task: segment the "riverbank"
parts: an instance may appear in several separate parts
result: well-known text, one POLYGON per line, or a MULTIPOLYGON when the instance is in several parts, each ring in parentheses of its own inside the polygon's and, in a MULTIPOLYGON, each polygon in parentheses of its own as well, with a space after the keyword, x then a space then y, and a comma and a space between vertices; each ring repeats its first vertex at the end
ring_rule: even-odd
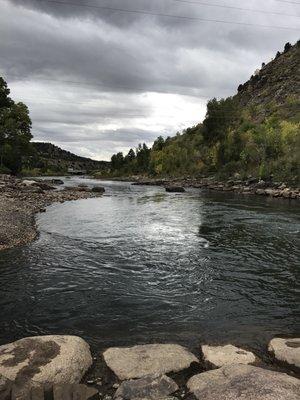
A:
MULTIPOLYGON (((37 398, 29 394, 39 389, 48 393, 50 399, 53 391, 54 400, 72 398, 113 400, 197 400, 238 400, 242 398, 256 400, 296 400, 300 387, 299 373, 300 359, 300 338, 273 338, 267 346, 273 364, 265 364, 252 351, 229 344, 223 345, 200 345, 193 351, 175 343, 157 343, 137 345, 130 347, 112 347, 93 355, 87 342, 78 336, 49 335, 30 337, 0 346, 0 395, 5 393, 9 400, 11 391, 24 396, 12 398, 37 398), (82 391, 82 397, 69 395, 74 389, 82 391), (65 396, 55 396, 59 390, 65 396)), ((45 397, 40 394, 40 400, 45 397)))
POLYGON ((281 182, 267 182, 263 180, 253 179, 244 180, 236 179, 232 179, 225 181, 219 181, 213 178, 204 178, 200 179, 190 178, 162 179, 147 179, 139 177, 130 177, 122 179, 125 180, 133 181, 133 185, 145 185, 166 186, 164 187, 172 186, 188 188, 189 187, 217 191, 228 192, 232 192, 244 195, 252 195, 267 196, 275 198, 294 199, 300 199, 300 188, 296 187, 290 187, 286 184, 281 182))
POLYGON ((0 175, 0 251, 24 245, 29 243, 37 237, 38 233, 35 220, 35 215, 39 212, 44 212, 46 207, 54 203, 97 197, 103 193, 102 191, 98 192, 84 187, 73 187, 66 190, 57 190, 57 184, 62 184, 57 180, 42 181, 36 180, 24 180, 8 175, 0 175))

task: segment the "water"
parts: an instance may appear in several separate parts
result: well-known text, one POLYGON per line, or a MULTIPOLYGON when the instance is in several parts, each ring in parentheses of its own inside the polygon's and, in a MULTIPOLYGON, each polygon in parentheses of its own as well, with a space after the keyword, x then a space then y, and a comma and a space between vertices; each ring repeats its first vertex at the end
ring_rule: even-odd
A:
MULTIPOLYGON (((245 346, 262 354, 269 339, 276 335, 299 335, 299 261, 300 209, 299 202, 250 196, 246 197, 222 193, 206 193, 192 188, 183 194, 168 194, 163 188, 131 186, 127 183, 103 182, 107 193, 101 198, 84 200, 49 206, 46 213, 37 216, 40 236, 37 241, 25 247, 0 253, 0 345, 25 336, 48 334, 75 334, 83 337, 97 350, 113 345, 125 345, 154 342, 177 342, 194 348, 201 343, 231 343, 245 346)), ((65 182, 70 185, 86 182, 91 185, 94 181, 73 178, 65 182)))

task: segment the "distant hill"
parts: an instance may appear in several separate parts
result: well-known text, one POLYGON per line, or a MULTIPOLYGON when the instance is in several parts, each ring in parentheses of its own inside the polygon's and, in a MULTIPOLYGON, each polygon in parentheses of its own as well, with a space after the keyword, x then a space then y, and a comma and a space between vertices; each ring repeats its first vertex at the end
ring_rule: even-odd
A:
POLYGON ((74 173, 82 171, 86 172, 99 171, 107 169, 109 165, 109 163, 105 161, 98 161, 76 155, 68 151, 62 149, 57 146, 50 143, 38 142, 31 142, 33 154, 30 158, 30 168, 37 168, 55 172, 60 173, 70 172, 74 171, 74 173))

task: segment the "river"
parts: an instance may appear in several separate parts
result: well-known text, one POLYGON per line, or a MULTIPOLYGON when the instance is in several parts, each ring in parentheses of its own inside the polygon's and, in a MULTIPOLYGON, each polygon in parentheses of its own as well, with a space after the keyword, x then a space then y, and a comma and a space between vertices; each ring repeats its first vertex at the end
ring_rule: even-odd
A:
MULTIPOLYGON (((0 345, 27 336, 49 334, 72 334, 82 336, 97 350, 113 345, 126 345, 154 342, 175 342, 195 348, 201 343, 230 343, 245 346, 263 355, 268 339, 276 335, 299 335, 299 310, 300 252, 299 245, 300 223, 299 202, 254 196, 246 196, 189 189, 183 194, 167 194, 162 187, 133 186, 126 182, 100 182, 107 189, 104 197, 52 205, 37 218, 40 235, 38 240, 27 246, 0 253, 0 345)), ((94 185, 96 181, 80 178, 66 179, 68 185, 83 183, 94 185)))

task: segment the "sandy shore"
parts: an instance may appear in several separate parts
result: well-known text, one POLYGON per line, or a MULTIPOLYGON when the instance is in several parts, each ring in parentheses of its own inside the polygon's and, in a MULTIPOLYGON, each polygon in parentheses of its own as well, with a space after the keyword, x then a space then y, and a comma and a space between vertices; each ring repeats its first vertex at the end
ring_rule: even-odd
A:
POLYGON ((35 183, 6 175, 0 175, 0 251, 29 243, 37 237, 38 233, 35 221, 35 217, 36 213, 45 211, 45 207, 53 203, 96 197, 100 196, 102 192, 94 192, 86 188, 70 188, 67 190, 57 190, 57 187, 45 182, 37 182, 35 183))

